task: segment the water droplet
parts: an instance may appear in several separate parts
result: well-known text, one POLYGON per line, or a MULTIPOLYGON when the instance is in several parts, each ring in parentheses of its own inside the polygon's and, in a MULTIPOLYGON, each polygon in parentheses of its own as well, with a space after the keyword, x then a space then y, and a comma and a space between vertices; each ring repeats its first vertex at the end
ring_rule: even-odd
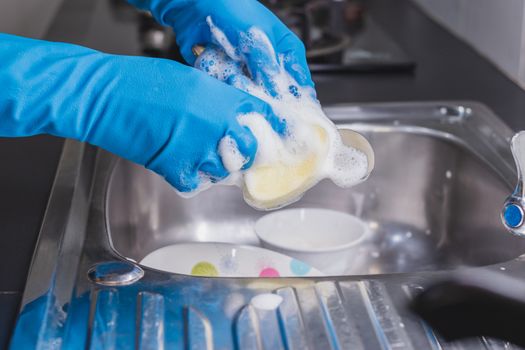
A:
POLYGON ((275 294, 269 293, 263 293, 265 294, 260 294, 256 296, 251 299, 250 304, 254 307, 261 310, 273 310, 277 309, 284 299, 280 296, 275 294))
POLYGON ((374 221, 370 221, 372 222, 369 222, 369 225, 370 229, 374 229, 373 230, 378 228, 379 226, 380 225, 376 222, 374 221))
POLYGON ((501 267, 499 268, 501 271, 505 271, 507 269, 505 267, 501 267))
POLYGON ((451 179, 452 177, 452 172, 451 170, 447 170, 445 174, 447 179, 451 179))

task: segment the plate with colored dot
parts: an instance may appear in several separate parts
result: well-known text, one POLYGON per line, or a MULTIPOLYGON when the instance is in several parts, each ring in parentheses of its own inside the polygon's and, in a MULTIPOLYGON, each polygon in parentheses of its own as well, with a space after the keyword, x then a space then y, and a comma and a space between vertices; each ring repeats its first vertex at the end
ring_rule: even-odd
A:
POLYGON ((153 251, 143 258, 140 264, 147 267, 168 272, 199 277, 254 277, 267 278, 290 277, 303 277, 324 276, 322 273, 304 262, 270 250, 258 247, 225 243, 216 243, 198 242, 169 245, 153 251))

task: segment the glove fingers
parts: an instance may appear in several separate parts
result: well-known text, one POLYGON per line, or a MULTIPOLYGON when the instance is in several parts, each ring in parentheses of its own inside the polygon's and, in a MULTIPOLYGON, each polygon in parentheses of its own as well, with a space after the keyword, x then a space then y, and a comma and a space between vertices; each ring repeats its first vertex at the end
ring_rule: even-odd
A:
POLYGON ((280 135, 285 135, 287 127, 286 120, 281 118, 274 114, 272 110, 268 106, 268 108, 264 114, 265 118, 270 124, 274 130, 274 131, 280 135))
MULTIPOLYGON (((194 45, 198 44, 200 45, 211 42, 211 33, 207 30, 198 30, 195 28, 185 28, 176 38, 177 43, 179 47, 179 50, 182 56, 187 63, 192 66, 194 65, 196 58, 192 50, 194 45), (178 39, 180 38, 184 38, 191 35, 187 32, 191 31, 192 41, 178 39)), ((198 26, 208 26, 204 23, 198 26)))
POLYGON ((211 16, 206 17, 206 22, 209 27, 209 31, 212 42, 222 49, 229 58, 235 61, 240 61, 238 43, 236 39, 237 37, 237 30, 232 30, 231 26, 227 26, 220 25, 220 27, 216 26, 211 16), (227 30, 229 27, 229 31, 227 30))
POLYGON ((196 190, 199 186, 201 179, 196 170, 194 166, 187 166, 183 167, 179 166, 175 167, 165 175, 165 180, 169 183, 174 187, 180 192, 190 192, 196 190))
POLYGON ((270 95, 274 97, 278 95, 275 84, 274 77, 278 74, 280 69, 275 50, 272 45, 267 36, 260 32, 254 29, 250 29, 247 33, 241 33, 239 45, 245 59, 247 66, 252 78, 255 83, 264 87, 270 95))
MULTIPOLYGON (((196 67, 201 70, 205 71, 209 75, 218 79, 242 91, 251 95, 257 95, 257 93, 254 82, 244 75, 238 65, 230 59, 223 56, 225 55, 221 50, 213 51, 207 49, 199 58, 196 62, 196 67), (227 67, 227 72, 221 69, 217 69, 218 64, 227 67)), ((285 120, 280 118, 276 115, 268 104, 260 100, 256 105, 250 104, 241 108, 242 113, 256 112, 262 114, 271 125, 274 130, 282 136, 286 130, 286 124, 285 120)))
POLYGON ((283 62, 285 70, 296 80, 299 85, 304 86, 309 86, 314 88, 314 84, 311 78, 311 74, 306 59, 306 51, 303 43, 292 33, 285 36, 278 42, 276 50, 283 55, 283 62))
POLYGON ((246 32, 232 34, 223 31, 208 18, 208 23, 210 27, 210 35, 217 46, 209 45, 202 55, 206 55, 196 62, 198 68, 223 81, 234 75, 242 75, 241 60, 243 58, 252 79, 258 85, 263 86, 270 96, 275 97, 284 92, 277 89, 275 78, 281 70, 279 59, 282 58, 284 69, 296 80, 299 85, 314 87, 306 59, 306 53, 304 45, 292 32, 288 32, 279 41, 275 47, 266 34, 255 28, 251 28, 246 32), (225 67, 230 70, 231 74, 223 74, 224 69, 217 75, 218 66, 212 63, 222 62, 222 66, 230 66, 235 68, 225 67), (242 55, 241 59, 238 53, 242 55))
POLYGON ((179 49, 181 55, 188 64, 192 66, 194 65, 196 58, 196 57, 193 53, 191 45, 181 45, 180 44, 179 49))
MULTIPOLYGON (((278 96, 272 77, 279 72, 279 66, 275 52, 272 45, 266 36, 256 30, 251 29, 246 32, 236 33, 238 32, 230 33, 221 25, 220 27, 213 23, 212 19, 208 17, 207 22, 210 28, 210 34, 215 44, 224 52, 222 60, 225 64, 237 63, 240 67, 242 60, 245 63, 253 81, 257 84, 263 86, 271 96, 278 96)), ((234 73, 236 75, 241 75, 243 70, 239 69, 239 71, 234 73)))
POLYGON ((231 75, 225 82, 229 85, 249 94, 252 94, 254 90, 254 84, 249 78, 242 74, 238 74, 234 75, 231 75))
POLYGON ((217 182, 227 177, 229 173, 224 166, 222 161, 217 153, 218 152, 214 152, 208 156, 205 162, 202 163, 199 168, 199 171, 208 176, 213 183, 217 182))
POLYGON ((191 192, 195 190, 208 178, 213 182, 217 182, 227 177, 229 173, 225 167, 218 154, 218 150, 215 149, 207 154, 195 158, 201 160, 200 164, 193 163, 192 161, 184 162, 162 158, 162 161, 157 160, 147 165, 148 168, 164 176, 167 181, 180 192, 191 192))
POLYGON ((287 128, 286 120, 276 115, 273 111, 270 105, 261 100, 255 99, 256 103, 251 102, 241 105, 240 110, 241 114, 257 113, 262 115, 268 122, 276 133, 280 135, 285 135, 287 128))
POLYGON ((229 137, 234 140, 238 151, 244 159, 244 163, 240 169, 248 169, 253 163, 255 159, 257 150, 257 140, 249 128, 243 126, 237 123, 228 133, 229 137))
POLYGON ((242 75, 242 66, 241 62, 233 60, 219 47, 210 43, 195 61, 194 67, 204 72, 210 76, 221 81, 228 82, 229 78, 235 75, 242 75))
POLYGON ((305 69, 302 67, 308 67, 305 59, 302 63, 295 53, 292 51, 284 55, 284 68, 290 75, 300 86, 305 87, 309 87, 311 91, 310 93, 312 97, 316 98, 315 86, 313 80, 312 82, 310 72, 307 68, 305 69))

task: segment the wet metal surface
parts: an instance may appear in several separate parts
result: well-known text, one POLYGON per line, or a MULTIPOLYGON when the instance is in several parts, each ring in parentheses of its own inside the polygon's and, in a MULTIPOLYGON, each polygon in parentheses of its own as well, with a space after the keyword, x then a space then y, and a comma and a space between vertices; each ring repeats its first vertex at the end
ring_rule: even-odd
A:
POLYGON ((217 188, 184 202, 155 175, 93 148, 69 140, 64 151, 22 301, 23 305, 11 346, 14 350, 28 344, 32 347, 147 349, 154 348, 231 349, 350 349, 510 349, 510 344, 484 338, 453 344, 444 341, 409 311, 406 305, 422 285, 453 268, 471 267, 500 271, 517 278, 525 278, 521 254, 525 249, 524 242, 504 231, 499 220, 501 205, 512 188, 516 175, 508 144, 512 132, 481 105, 464 103, 420 103, 332 107, 326 111, 337 123, 350 126, 365 134, 376 148, 376 170, 367 182, 351 190, 343 191, 328 183, 322 183, 309 192, 297 206, 324 207, 348 212, 366 219, 372 231, 358 262, 350 266, 346 275, 323 278, 285 278, 263 279, 207 278, 179 275, 143 268, 144 276, 127 285, 105 286, 90 281, 88 273, 97 264, 111 262, 131 264, 152 250, 173 242, 222 240, 258 245, 250 226, 259 213, 244 204, 236 188, 217 188), (275 293, 283 299, 275 310, 257 309, 251 302, 254 296, 275 293), (37 328, 38 337, 27 337, 28 325, 37 328))

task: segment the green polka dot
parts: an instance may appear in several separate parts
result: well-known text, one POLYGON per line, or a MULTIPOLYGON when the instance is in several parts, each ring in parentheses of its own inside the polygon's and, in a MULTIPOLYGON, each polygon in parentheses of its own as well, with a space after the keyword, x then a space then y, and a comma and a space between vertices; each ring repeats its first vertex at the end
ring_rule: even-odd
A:
POLYGON ((219 275, 217 270, 215 266, 209 262, 203 261, 194 265, 191 271, 191 275, 196 276, 198 276, 215 277, 219 275))

